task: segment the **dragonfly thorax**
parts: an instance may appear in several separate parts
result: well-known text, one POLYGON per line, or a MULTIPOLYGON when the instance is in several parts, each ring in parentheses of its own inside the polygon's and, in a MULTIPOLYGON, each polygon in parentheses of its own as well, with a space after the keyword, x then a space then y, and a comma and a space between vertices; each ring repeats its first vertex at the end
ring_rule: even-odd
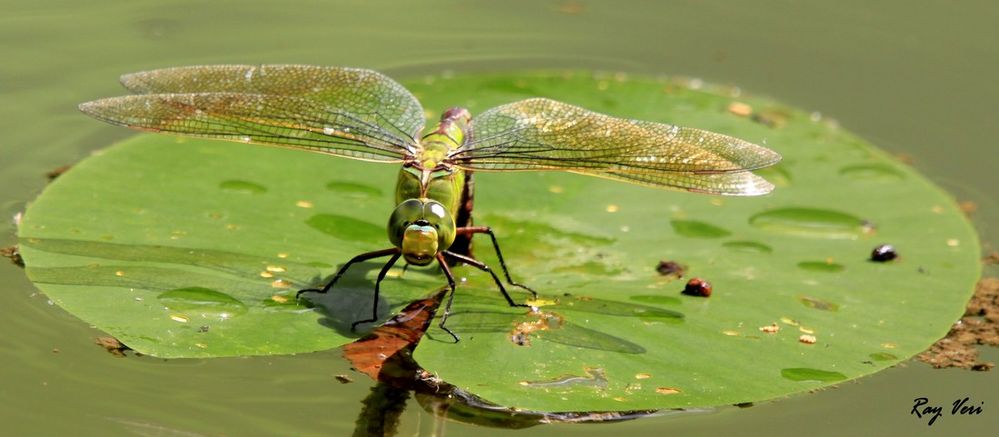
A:
POLYGON ((413 198, 401 202, 395 209, 389 220, 388 228, 390 241, 401 250, 403 256, 409 264, 422 265, 428 265, 433 261, 439 252, 450 247, 455 237, 455 220, 445 207, 437 201, 425 198, 413 198))
POLYGON ((449 144, 438 142, 424 142, 423 149, 414 161, 417 167, 421 169, 426 175, 435 170, 448 168, 444 163, 450 150, 449 144))
POLYGON ((437 126, 421 139, 421 150, 414 160, 420 167, 428 171, 436 169, 444 164, 450 153, 458 148, 464 143, 467 131, 471 118, 469 111, 463 108, 451 108, 444 112, 437 126))

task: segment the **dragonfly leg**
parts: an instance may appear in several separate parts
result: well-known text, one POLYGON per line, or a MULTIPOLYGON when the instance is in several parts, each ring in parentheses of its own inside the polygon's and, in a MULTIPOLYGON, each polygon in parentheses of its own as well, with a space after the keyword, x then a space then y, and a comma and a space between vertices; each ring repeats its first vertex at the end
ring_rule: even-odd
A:
POLYGON ((321 289, 307 289, 299 290, 296 294, 296 300, 300 297, 301 294, 308 292, 313 292, 323 294, 327 293, 354 263, 360 262, 375 258, 396 254, 397 255, 401 253, 400 249, 396 248, 392 248, 382 250, 364 253, 356 256, 351 259, 340 268, 335 275, 332 280, 321 289))
POLYGON ((380 291, 380 284, 386 275, 388 270, 392 267, 401 256, 401 252, 397 250, 389 260, 382 268, 379 273, 376 280, 374 297, 372 307, 372 317, 369 319, 361 320, 353 322, 351 326, 351 331, 353 332, 358 324, 373 322, 377 319, 377 308, 380 291))
POLYGON ((448 282, 450 290, 449 296, 440 322, 439 327, 453 337, 456 343, 460 340, 458 336, 449 329, 444 326, 449 316, 456 288, 453 275, 442 253, 438 253, 436 257, 448 282))
POLYGON ((482 234, 487 234, 490 238, 502 270, 507 282, 511 285, 521 288, 530 292, 535 299, 537 296, 537 292, 531 288, 517 282, 513 281, 506 266, 496 237, 491 228, 486 226, 469 226, 471 227, 456 228, 456 234, 466 234, 470 236, 481 233, 482 234))
POLYGON ((463 255, 458 254, 447 251, 443 251, 442 253, 456 260, 470 265, 490 274, 503 295, 508 302, 510 306, 519 307, 529 307, 531 305, 515 303, 504 287, 501 281, 494 271, 489 266, 482 262, 463 255))

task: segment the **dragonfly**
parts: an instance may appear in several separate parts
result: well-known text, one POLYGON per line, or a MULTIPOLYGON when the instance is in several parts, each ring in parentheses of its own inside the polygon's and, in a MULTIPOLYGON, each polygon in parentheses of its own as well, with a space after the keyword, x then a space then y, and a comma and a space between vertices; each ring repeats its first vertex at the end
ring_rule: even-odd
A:
POLYGON ((488 235, 507 284, 538 296, 534 290, 512 279, 492 228, 473 225, 471 215, 474 197, 473 172, 565 171, 664 189, 721 195, 750 196, 767 194, 775 187, 752 171, 776 164, 782 157, 772 150, 731 136, 688 127, 614 117, 546 98, 531 98, 494 107, 474 117, 464 108, 446 109, 438 122, 424 133, 425 112, 415 96, 396 81, 376 71, 356 68, 300 65, 209 65, 160 69, 123 75, 119 81, 133 94, 81 103, 79 110, 102 121, 139 130, 290 148, 359 160, 401 165, 396 184, 395 204, 387 225, 390 248, 359 254, 346 262, 322 288, 299 290, 296 299, 307 293, 329 293, 352 265, 372 259, 389 257, 376 277, 371 317, 353 322, 352 327, 377 321, 380 286, 388 271, 402 258, 408 265, 427 266, 437 261, 450 289, 439 326, 458 343, 459 337, 446 327, 456 290, 452 265, 464 263, 489 274, 510 307, 530 307, 513 299, 496 272, 471 254, 472 236, 488 235))

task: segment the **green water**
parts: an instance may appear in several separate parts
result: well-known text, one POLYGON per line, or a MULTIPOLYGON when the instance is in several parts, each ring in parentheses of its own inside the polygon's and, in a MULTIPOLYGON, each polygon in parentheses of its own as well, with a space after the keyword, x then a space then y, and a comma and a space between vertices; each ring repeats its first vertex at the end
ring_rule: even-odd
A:
MULTIPOLYGON (((77 102, 123 93, 114 80, 121 73, 159 67, 205 63, 304 63, 370 67, 399 78, 447 71, 485 71, 538 68, 585 68, 654 75, 685 75, 737 86, 824 114, 889 151, 911 156, 914 166, 962 200, 972 200, 980 206, 973 217, 987 249, 994 250, 999 220, 995 143, 999 127, 994 121, 999 94, 994 77, 999 67, 999 7, 990 2, 919 3, 900 1, 864 2, 632 2, 590 1, 264 2, 63 1, 3 2, 0 40, 0 217, 12 217, 45 186, 44 172, 78 160, 132 132, 100 124, 76 112, 77 102)), ((336 351, 287 357, 168 361, 144 357, 115 358, 92 343, 98 332, 49 303, 14 266, 0 262, 0 434, 173 435, 350 435, 371 386, 364 376, 351 372, 336 351), (333 377, 349 373, 356 382, 341 385, 333 377)), ((596 435, 631 433, 636 435, 740 433, 778 435, 957 433, 982 434, 999 425, 999 376, 994 372, 937 371, 913 362, 835 389, 740 409, 651 418, 608 426, 552 425, 514 431, 439 421, 411 401, 401 419, 399 435, 428 434, 443 427, 449 435, 569 432, 596 435), (931 427, 909 414, 914 397, 944 405, 966 396, 986 404, 982 416, 941 418, 931 427)), ((13 226, 4 218, 0 246, 14 243, 13 226)), ((984 358, 999 359, 996 350, 987 350, 984 358)))

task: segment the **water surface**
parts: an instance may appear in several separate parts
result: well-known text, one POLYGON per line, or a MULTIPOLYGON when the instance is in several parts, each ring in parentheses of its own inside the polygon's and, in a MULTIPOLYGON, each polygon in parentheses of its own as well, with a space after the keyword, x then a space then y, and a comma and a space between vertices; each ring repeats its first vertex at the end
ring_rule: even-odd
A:
MULTIPOLYGON (((962 200, 973 200, 979 207, 973 218, 987 248, 994 248, 999 219, 995 144, 999 127, 994 121, 999 93, 994 81, 999 65, 999 6, 989 1, 919 5, 901 1, 806 3, 784 1, 767 3, 540 1, 470 2, 364 2, 109 1, 97 3, 55 0, 42 3, 5 1, 0 22, 0 157, 0 216, 12 217, 45 186, 44 172, 79 160, 131 132, 98 123, 76 112, 77 102, 123 93, 114 80, 121 73, 168 66, 207 63, 305 63, 370 67, 400 78, 451 71, 487 71, 533 68, 585 68, 654 75, 687 75, 736 86, 823 113, 889 151, 906 156, 920 170, 962 200)), ((0 265, 0 376, 0 421, 10 434, 82 433, 93 435, 224 434, 349 435, 371 384, 356 373, 352 384, 339 384, 333 375, 351 373, 336 351, 287 357, 167 361, 146 357, 115 358, 92 343, 101 334, 46 301, 14 265, 0 265)), ((915 362, 836 389, 742 409, 730 408, 707 414, 662 417, 604 427, 561 425, 518 431, 522 436, 567 431, 584 434, 714 434, 732 432, 774 435, 907 434, 928 427, 909 415, 912 399, 925 396, 944 405, 966 396, 986 402, 986 412, 979 418, 946 417, 932 426, 935 433, 975 432, 999 424, 998 374, 933 370, 915 362)), ((401 436, 431 432, 435 420, 412 401, 400 424, 401 436)), ((501 434, 507 431, 447 423, 450 434, 501 434)), ((0 239, 3 246, 14 243, 13 226, 5 219, 0 239)))

